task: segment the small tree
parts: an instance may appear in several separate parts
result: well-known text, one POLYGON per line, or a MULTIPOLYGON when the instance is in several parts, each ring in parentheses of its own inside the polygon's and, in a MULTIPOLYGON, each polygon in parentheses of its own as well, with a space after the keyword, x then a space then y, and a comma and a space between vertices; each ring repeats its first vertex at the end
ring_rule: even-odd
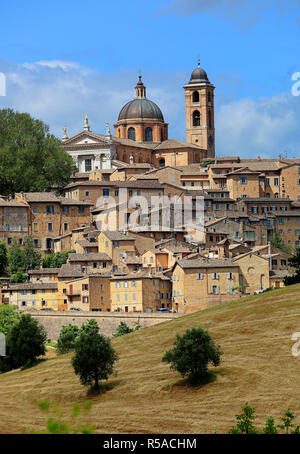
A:
MULTIPOLYGON (((255 409, 251 407, 246 403, 243 409, 243 413, 235 415, 237 420, 237 422, 236 426, 232 428, 229 432, 229 433, 234 434, 256 434, 260 432, 254 427, 253 422, 256 418, 255 413, 255 409)), ((270 420, 269 422, 268 426, 269 424, 270 426, 270 420)))
POLYGON ((119 337, 135 331, 141 328, 139 322, 137 322, 135 328, 131 328, 124 322, 120 322, 119 326, 118 326, 116 331, 113 335, 113 337, 119 337))
POLYGON ((93 385, 92 389, 97 392, 100 390, 99 381, 102 380, 107 380, 109 376, 113 373, 113 367, 118 358, 116 353, 111 345, 110 340, 97 332, 93 329, 81 329, 81 331, 75 342, 75 355, 72 360, 72 363, 75 373, 80 376, 80 380, 83 385, 93 385))
POLYGON ((68 257, 70 253, 74 253, 77 251, 73 250, 69 250, 71 251, 64 251, 46 255, 43 260, 42 265, 43 268, 59 268, 64 264, 67 262, 68 257))
POLYGON ((24 270, 27 274, 28 270, 41 268, 40 267, 41 263, 41 254, 34 249, 33 243, 33 239, 31 236, 27 236, 24 238, 23 245, 23 250, 24 270))
POLYGON ((75 341, 79 333, 79 328, 75 325, 70 325, 64 325, 61 330, 60 333, 57 343, 57 351, 61 354, 63 354, 71 351, 74 350, 75 346, 75 341))
POLYGON ((199 327, 187 330, 183 336, 177 335, 173 349, 166 352, 162 359, 165 362, 171 363, 171 369, 176 370, 184 377, 187 376, 191 382, 196 382, 207 375, 208 369, 208 364, 211 363, 215 366, 220 365, 220 358, 222 353, 219 346, 214 343, 208 332, 199 327))
POLYGON ((99 327, 96 320, 94 319, 89 319, 88 322, 87 322, 81 326, 80 331, 88 334, 98 333, 99 331, 99 327))
POLYGON ((17 323, 20 318, 20 314, 17 311, 18 307, 16 306, 9 305, 5 304, 0 304, 0 330, 3 334, 8 335, 9 332, 13 326, 17 323))
POLYGON ((291 253, 291 247, 288 245, 284 243, 284 242, 277 231, 276 230, 273 236, 270 241, 271 245, 272 246, 276 248, 280 249, 286 252, 291 253))
POLYGON ((10 282, 13 283, 23 283, 27 281, 27 276, 24 272, 20 271, 18 271, 14 274, 10 275, 10 282))
POLYGON ((293 284, 300 283, 300 248, 296 248, 295 253, 293 257, 289 258, 288 262, 291 267, 295 268, 295 274, 291 276, 286 276, 284 279, 284 285, 288 286, 293 284))
POLYGON ((39 356, 45 355, 45 342, 47 337, 45 329, 29 314, 22 314, 18 322, 13 325, 7 337, 6 348, 7 346, 7 354, 4 358, 4 363, 9 369, 13 369, 21 367, 28 367, 35 364, 39 356))
POLYGON ((7 270, 8 260, 6 244, 2 241, 0 243, 0 274, 1 276, 5 275, 5 274, 7 270))

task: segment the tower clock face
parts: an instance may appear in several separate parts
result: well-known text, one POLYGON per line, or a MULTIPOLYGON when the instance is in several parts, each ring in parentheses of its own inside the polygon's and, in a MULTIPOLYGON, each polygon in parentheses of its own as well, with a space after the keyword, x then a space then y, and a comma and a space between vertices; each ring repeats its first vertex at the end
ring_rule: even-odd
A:
POLYGON ((213 144, 213 138, 211 134, 208 138, 208 143, 211 148, 213 144))

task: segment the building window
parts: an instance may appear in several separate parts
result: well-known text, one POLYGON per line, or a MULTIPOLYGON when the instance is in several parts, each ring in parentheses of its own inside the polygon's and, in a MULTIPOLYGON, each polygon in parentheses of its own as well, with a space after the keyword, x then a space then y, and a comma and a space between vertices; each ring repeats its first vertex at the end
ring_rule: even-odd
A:
POLYGON ((5 230, 8 231, 10 231, 10 224, 6 224, 5 230))
POLYGON ((245 177, 241 177, 240 180, 240 184, 247 184, 247 178, 245 177))
POLYGON ((54 206, 46 206, 46 213, 49 214, 54 214, 54 206))
POLYGON ((197 280, 202 280, 203 278, 203 273, 197 273, 197 280))
POLYGON ((69 207, 67 206, 63 206, 62 210, 64 214, 68 214, 69 210, 69 207))
POLYGON ((136 139, 135 132, 135 128, 131 127, 128 130, 128 139, 135 141, 136 139))
POLYGON ((23 209, 19 208, 18 213, 19 216, 22 216, 22 210, 23 209))
POLYGON ((279 178, 274 178, 274 186, 278 186, 279 184, 279 178))
POLYGON ((92 169, 92 160, 90 159, 86 159, 85 162, 85 172, 90 172, 92 169))
POLYGON ((33 209, 33 213, 36 214, 37 214, 38 211, 36 206, 34 206, 33 209))
POLYGON ((152 132, 152 128, 150 127, 146 127, 145 130, 145 141, 151 142, 153 141, 152 132))
POLYGON ((108 188, 104 188, 102 192, 103 193, 103 197, 108 197, 109 195, 109 189, 108 188))
POLYGON ((214 280, 218 280, 219 278, 219 277, 218 273, 212 273, 212 279, 214 280))
POLYGON ((52 223, 48 223, 48 231, 51 232, 53 231, 53 224, 52 223))
POLYGON ((215 294, 219 294, 219 286, 214 285, 213 287, 212 285, 212 293, 215 294))
POLYGON ((68 223, 64 223, 64 231, 68 231, 68 223))
POLYGON ((193 112, 193 126, 195 127, 200 126, 200 112, 197 110, 193 112))
POLYGON ((79 206, 78 209, 78 213, 82 214, 83 212, 84 214, 84 206, 79 206))
POLYGON ((18 228, 19 232, 22 232, 23 228, 22 229, 22 224, 19 224, 18 228))

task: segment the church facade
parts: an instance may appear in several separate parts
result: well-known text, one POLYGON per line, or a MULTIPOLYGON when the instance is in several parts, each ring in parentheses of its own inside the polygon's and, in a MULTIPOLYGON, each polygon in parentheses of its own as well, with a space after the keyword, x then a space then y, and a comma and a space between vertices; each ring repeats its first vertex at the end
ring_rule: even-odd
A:
POLYGON ((192 72, 189 82, 184 86, 186 110, 186 142, 168 138, 168 125, 159 106, 146 97, 146 88, 142 81, 140 76, 134 92, 134 99, 125 104, 120 111, 117 122, 114 126, 114 136, 111 135, 109 126, 107 123, 105 135, 92 132, 88 122, 88 118, 85 114, 83 131, 70 138, 67 137, 66 127, 64 127, 63 144, 65 150, 72 156, 78 172, 83 173, 98 170, 115 168, 118 164, 113 161, 119 161, 130 164, 135 163, 149 163, 155 167, 172 166, 182 166, 200 162, 207 158, 215 158, 214 99, 214 87, 210 82, 207 75, 198 62, 198 67, 192 72))

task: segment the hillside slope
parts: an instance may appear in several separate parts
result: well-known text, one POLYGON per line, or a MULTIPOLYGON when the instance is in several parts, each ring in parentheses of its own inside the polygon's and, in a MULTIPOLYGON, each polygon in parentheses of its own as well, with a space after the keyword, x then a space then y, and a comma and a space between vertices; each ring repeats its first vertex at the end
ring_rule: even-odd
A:
MULTIPOLYGON (((92 423, 97 433, 201 433, 226 432, 234 424, 234 416, 246 401, 257 409, 258 422, 263 423, 269 414, 278 419, 288 406, 299 415, 296 422, 300 423, 300 389, 299 384, 300 358, 292 357, 291 348, 294 342, 290 339, 294 332, 300 331, 300 284, 286 289, 279 289, 193 314, 112 340, 119 354, 118 375, 110 379, 113 388, 94 398, 91 413, 87 416, 82 416, 79 422, 92 423), (180 383, 181 377, 176 372, 170 371, 169 366, 161 361, 163 353, 172 346, 176 333, 182 334, 187 328, 200 326, 208 330, 224 351, 223 360, 217 371, 217 380, 203 387, 190 388, 180 383)), ((9 372, 0 376, 0 433, 15 432, 32 429, 39 430, 45 428, 45 416, 37 409, 37 400, 44 398, 58 402, 68 416, 73 404, 78 401, 86 400, 86 389, 80 385, 78 378, 74 374, 70 362, 71 355, 64 355, 46 361, 29 370, 9 372)))

